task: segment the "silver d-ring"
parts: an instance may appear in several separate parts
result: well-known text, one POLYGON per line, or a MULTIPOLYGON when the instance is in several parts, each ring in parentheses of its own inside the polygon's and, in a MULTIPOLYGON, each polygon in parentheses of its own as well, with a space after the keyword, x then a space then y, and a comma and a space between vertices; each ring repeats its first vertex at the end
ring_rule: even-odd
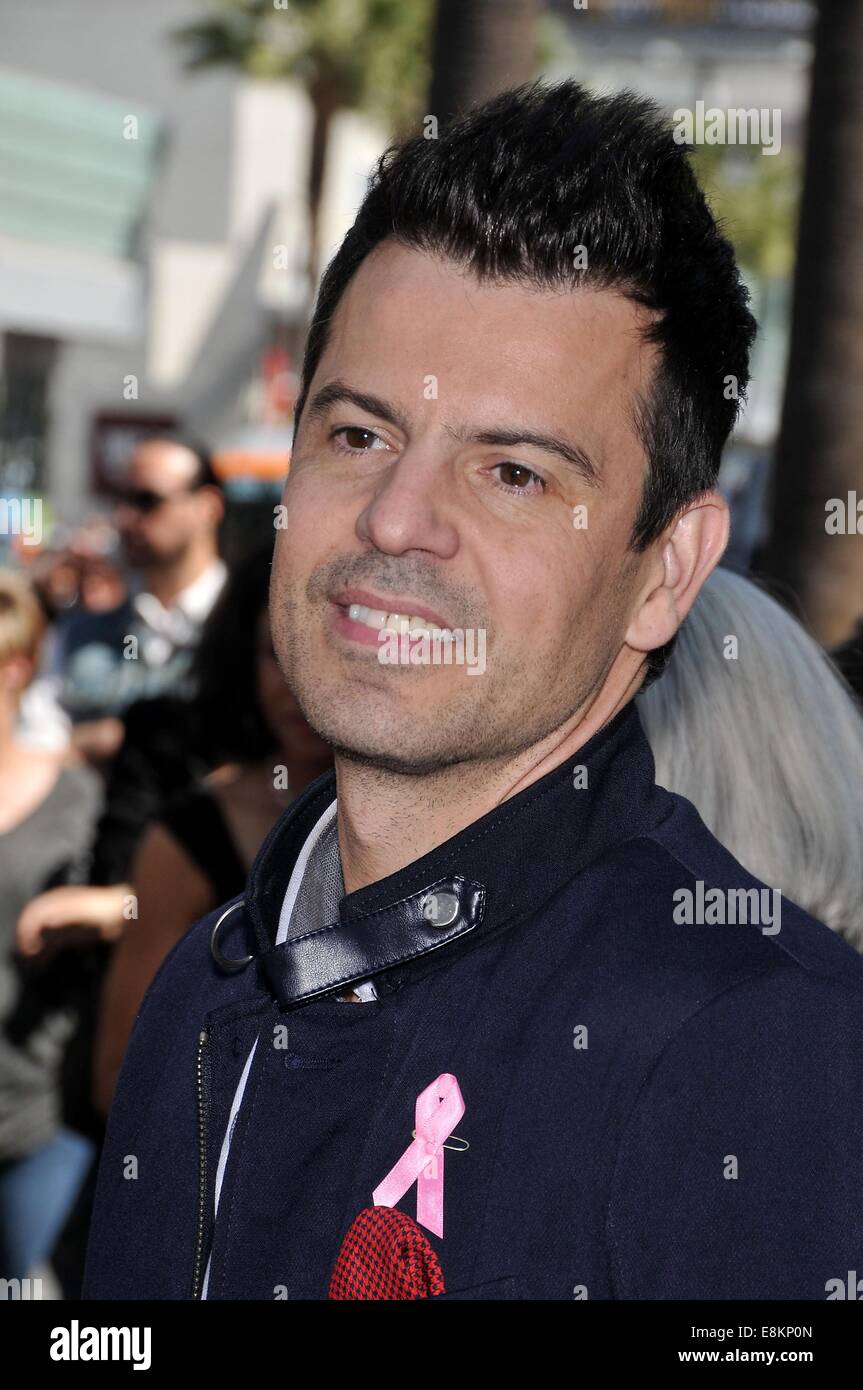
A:
POLYGON ((218 935, 222 924, 225 920, 236 908, 244 906, 244 900, 240 900, 227 909, 219 918, 213 927, 210 940, 211 953, 217 966, 224 972, 238 972, 246 968, 255 957, 251 954, 243 958, 233 959, 225 957, 220 950, 218 942, 218 935))

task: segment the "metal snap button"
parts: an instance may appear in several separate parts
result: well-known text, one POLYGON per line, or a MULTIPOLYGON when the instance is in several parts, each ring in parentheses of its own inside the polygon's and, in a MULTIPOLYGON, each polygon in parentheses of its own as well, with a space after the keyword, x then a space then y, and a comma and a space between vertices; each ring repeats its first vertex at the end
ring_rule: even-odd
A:
POLYGON ((431 924, 438 927, 444 927, 453 923, 459 915, 460 907, 459 899, 454 893, 446 891, 427 894, 421 901, 420 908, 423 918, 431 924))

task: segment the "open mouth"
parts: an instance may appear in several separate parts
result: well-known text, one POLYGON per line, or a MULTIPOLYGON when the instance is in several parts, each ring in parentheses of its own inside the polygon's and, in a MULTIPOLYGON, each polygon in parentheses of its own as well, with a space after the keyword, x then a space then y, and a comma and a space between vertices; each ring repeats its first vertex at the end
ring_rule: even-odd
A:
POLYGON ((351 586, 331 598, 336 628, 343 636, 368 645, 379 645, 384 636, 420 635, 424 633, 437 634, 444 642, 452 638, 453 629, 441 616, 415 599, 404 598, 388 603, 386 598, 351 586))
POLYGON ((451 636, 451 630, 419 614, 397 612, 374 608, 360 603, 352 603, 342 608, 350 621, 367 627, 376 633, 385 630, 396 634, 430 632, 437 631, 451 636))
POLYGON ((439 634, 441 640, 445 642, 452 639, 452 629, 441 627, 421 615, 376 609, 359 603, 343 604, 333 603, 334 625, 339 634, 355 642, 370 646, 379 647, 384 638, 394 635, 419 635, 425 632, 439 634))

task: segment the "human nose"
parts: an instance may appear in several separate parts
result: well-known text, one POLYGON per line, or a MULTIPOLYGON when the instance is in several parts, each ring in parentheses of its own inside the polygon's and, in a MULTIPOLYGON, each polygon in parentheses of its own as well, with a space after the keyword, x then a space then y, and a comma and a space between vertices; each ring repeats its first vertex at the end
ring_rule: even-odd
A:
POLYGON ((452 502, 448 498, 447 474, 442 462, 429 457, 424 459, 407 449, 391 466, 358 518, 356 528, 358 537, 383 552, 397 554, 412 550, 430 551, 441 558, 452 558, 458 547, 458 533, 452 517, 452 502))

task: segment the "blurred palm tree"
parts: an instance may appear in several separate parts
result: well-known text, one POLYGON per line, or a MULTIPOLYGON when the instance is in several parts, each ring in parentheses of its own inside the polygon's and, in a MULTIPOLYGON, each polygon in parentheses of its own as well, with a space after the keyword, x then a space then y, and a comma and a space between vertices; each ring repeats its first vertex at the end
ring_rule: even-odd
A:
POLYGON ((757 567, 775 584, 780 597, 795 595, 816 636, 827 646, 843 640, 863 610, 863 538, 856 530, 856 507, 848 516, 846 534, 826 533, 826 503, 857 492, 863 501, 863 190, 863 7, 858 0, 822 0, 818 13, 795 274, 790 353, 780 434, 773 481, 771 537, 757 567))
POLYGON ((432 79, 428 103, 429 112, 443 125, 458 112, 531 78, 536 74, 540 39, 537 21, 540 15, 540 0, 438 0, 433 40, 432 79))
POLYGON ((757 146, 728 147, 700 145, 691 153, 690 160, 724 233, 732 242, 741 265, 759 282, 787 278, 792 272, 801 178, 800 159, 795 151, 784 149, 775 157, 763 158, 757 146))
POLYGON ((191 70, 224 64, 256 77, 296 80, 305 88, 312 106, 313 120, 307 179, 309 218, 309 277, 312 289, 320 254, 320 212, 332 119, 339 108, 361 109, 380 119, 396 138, 414 124, 419 114, 429 81, 428 52, 433 0, 283 0, 211 0, 207 16, 174 32, 172 38, 185 52, 185 64, 191 70))

